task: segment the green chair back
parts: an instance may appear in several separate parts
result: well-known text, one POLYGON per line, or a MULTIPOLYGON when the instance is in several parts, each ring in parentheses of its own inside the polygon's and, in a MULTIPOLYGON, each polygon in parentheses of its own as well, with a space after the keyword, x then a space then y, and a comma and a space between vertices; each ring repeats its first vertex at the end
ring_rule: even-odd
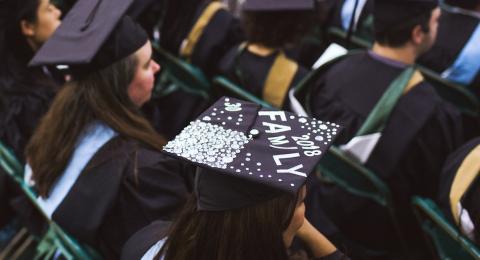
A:
MULTIPOLYGON (((368 199, 384 207, 388 213, 392 223, 395 228, 397 237, 399 238, 400 249, 404 256, 408 256, 408 249, 400 223, 396 216, 397 216, 391 193, 387 185, 371 171, 361 164, 348 156, 337 147, 331 147, 320 161, 318 166, 317 177, 322 182, 332 182, 344 190, 354 195, 368 199)), ((388 255, 390 252, 378 252, 374 249, 358 246, 366 252, 370 252, 379 255, 388 255)))
POLYGON ((355 34, 351 36, 350 40, 350 44, 351 45, 347 46, 347 32, 346 32, 341 29, 337 27, 330 27, 327 31, 327 35, 330 40, 331 41, 339 44, 345 47, 348 47, 348 49, 369 49, 371 48, 373 44, 371 40, 365 39, 360 37, 356 35, 355 34))
POLYGON ((435 72, 422 66, 417 66, 425 78, 436 90, 439 95, 445 100, 451 103, 463 112, 471 115, 475 116, 480 114, 480 102, 477 97, 466 88, 466 87, 458 85, 447 80, 443 78, 435 72))
POLYGON ((20 246, 13 246, 10 248, 15 248, 15 252, 2 252, 0 255, 6 256, 19 255, 35 255, 34 259, 57 259, 57 257, 61 256, 68 260, 79 259, 101 259, 97 252, 86 246, 81 245, 64 231, 54 222, 44 215, 36 200, 37 196, 36 192, 24 182, 23 177, 24 169, 22 165, 10 149, 0 142, 0 166, 4 172, 14 180, 20 187, 23 192, 41 214, 48 225, 48 230, 41 238, 34 238, 39 242, 35 248, 35 253, 29 252, 32 246, 30 246, 32 242, 30 238, 23 241, 19 241, 20 246))
POLYGON ((235 97, 248 101, 258 104, 266 108, 274 108, 272 105, 242 88, 223 76, 218 76, 213 79, 213 85, 232 95, 235 97))
MULTIPOLYGON (((168 52, 155 43, 152 43, 155 53, 155 54, 162 68, 160 76, 160 81, 163 85, 169 82, 188 92, 201 96, 208 99, 211 87, 210 82, 201 70, 193 65, 179 58, 168 52)), ((171 89, 171 86, 167 87, 171 89)))
POLYGON ((460 233, 452 224, 448 222, 436 204, 429 199, 418 197, 413 197, 413 207, 418 221, 424 233, 427 242, 431 245, 434 252, 439 259, 466 260, 480 259, 480 249, 467 238, 460 233))
POLYGON ((392 201, 390 191, 386 184, 372 172, 361 164, 349 157, 337 147, 331 147, 321 160, 318 167, 320 171, 321 178, 326 178, 332 181, 345 190, 352 194, 370 199, 385 207, 391 207, 392 201))

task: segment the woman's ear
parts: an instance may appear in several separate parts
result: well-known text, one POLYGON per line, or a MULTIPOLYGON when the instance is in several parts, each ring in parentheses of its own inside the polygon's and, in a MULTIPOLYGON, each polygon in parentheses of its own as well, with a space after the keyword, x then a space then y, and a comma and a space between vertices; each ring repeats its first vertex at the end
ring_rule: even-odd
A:
POLYGON ((24 34, 27 37, 33 37, 35 35, 35 31, 34 26, 33 24, 25 20, 21 20, 20 25, 23 36, 24 34))

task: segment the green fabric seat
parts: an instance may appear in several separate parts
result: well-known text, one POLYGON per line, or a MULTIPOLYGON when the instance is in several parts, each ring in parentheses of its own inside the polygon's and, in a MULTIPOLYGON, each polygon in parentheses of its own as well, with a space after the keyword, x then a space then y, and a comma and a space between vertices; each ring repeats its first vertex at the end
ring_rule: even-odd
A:
POLYGON ((245 90, 228 79, 222 76, 218 76, 213 79, 213 82, 214 86, 219 88, 223 91, 221 92, 226 92, 230 94, 234 97, 235 97, 248 101, 258 104, 266 108, 273 108, 273 106, 267 102, 257 97, 251 93, 245 90))
POLYGON ((476 116, 480 115, 480 102, 477 97, 464 86, 457 85, 443 78, 435 72, 431 70, 424 67, 418 66, 426 81, 430 83, 436 90, 439 95, 446 101, 451 103, 464 113, 476 116))
POLYGON ((35 191, 29 186, 25 182, 23 178, 24 168, 14 155, 12 151, 0 141, 0 166, 6 174, 12 178, 19 186, 25 195, 41 214, 47 226, 47 231, 39 237, 34 236, 26 233, 24 229, 21 230, 4 250, 0 254, 0 259, 53 259, 60 256, 68 260, 79 259, 101 259, 97 252, 85 245, 82 245, 60 228, 56 223, 45 216, 36 201, 37 195, 35 191))
POLYGON ((162 90, 166 88, 170 92, 176 87, 180 88, 186 91, 203 97, 208 99, 210 95, 211 86, 209 81, 202 71, 195 66, 175 56, 162 48, 157 43, 152 43, 155 54, 155 59, 161 64, 162 68, 155 90, 157 92, 162 92, 162 90))
POLYGON ((419 197, 414 197, 412 203, 418 221, 421 227, 424 232, 425 238, 432 247, 433 253, 440 259, 465 260, 476 259, 480 259, 480 250, 474 243, 464 236, 450 223, 449 223, 436 204, 432 200, 419 197))

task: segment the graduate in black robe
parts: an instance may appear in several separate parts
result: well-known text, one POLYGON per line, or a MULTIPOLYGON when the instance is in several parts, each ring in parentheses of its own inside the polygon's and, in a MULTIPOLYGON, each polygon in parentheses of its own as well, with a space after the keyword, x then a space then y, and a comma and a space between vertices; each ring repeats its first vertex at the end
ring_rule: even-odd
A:
MULTIPOLYGON (((443 74, 449 79, 449 76, 444 73, 459 60, 460 64, 464 63, 467 64, 467 69, 472 70, 472 75, 467 81, 457 80, 457 77, 450 78, 451 81, 470 87, 475 94, 480 97, 480 73, 479 62, 470 65, 467 60, 462 60, 461 55, 462 52, 469 44, 474 51, 468 54, 478 61, 480 58, 480 46, 478 42, 480 30, 480 1, 476 0, 467 0, 465 1, 446 1, 447 7, 443 9, 439 21, 438 34, 436 42, 430 51, 421 56, 418 62, 423 65, 441 74, 443 74)), ((466 72, 460 72, 459 77, 466 72)))
POLYGON ((256 5, 255 1, 246 1, 243 7, 242 22, 247 38, 247 42, 233 47, 222 59, 219 70, 226 76, 247 91, 279 108, 289 108, 288 95, 288 90, 300 82, 309 71, 290 57, 286 51, 288 47, 294 46, 308 31, 314 18, 315 10, 314 0, 309 6, 302 6, 301 3, 288 6, 270 4, 265 6, 256 5))
POLYGON ((124 15, 132 1, 105 0, 100 2, 92 1, 78 1, 65 18, 63 24, 36 54, 30 63, 31 66, 63 64, 70 65, 73 80, 62 88, 29 143, 26 152, 28 159, 26 179, 38 193, 37 203, 45 217, 51 219, 72 236, 98 250, 105 259, 118 259, 122 245, 134 232, 158 219, 171 220, 182 206, 189 192, 192 171, 179 162, 165 157, 160 152, 165 142, 163 137, 157 134, 140 112, 140 107, 150 99, 156 73, 161 68, 152 58, 152 48, 145 31, 129 17, 124 15))
MULTIPOLYGON (((199 1, 189 0, 167 0, 164 5, 167 9, 161 11, 165 12, 159 35, 153 37, 159 37, 159 41, 162 48, 200 68, 209 79, 218 73, 218 62, 227 50, 245 39, 238 19, 232 15, 220 1, 203 0, 199 1)), ((212 101, 180 89, 167 95, 153 99, 147 106, 145 110, 146 114, 157 130, 168 138, 172 138, 212 102, 212 101)))
MULTIPOLYGON (((323 129, 336 133, 342 129, 337 125, 305 117, 299 117, 291 113, 274 109, 264 109, 260 105, 231 98, 223 97, 201 115, 165 146, 164 153, 197 166, 197 174, 195 180, 195 190, 177 220, 172 223, 156 222, 136 233, 124 246, 121 259, 274 259, 279 260, 302 259, 348 259, 305 219, 303 199, 306 193, 305 182, 336 135, 319 134, 316 130, 323 129), (310 251, 310 256, 305 252, 296 254, 289 252, 294 236, 301 240, 310 251), (273 145, 276 138, 283 140, 282 145, 273 145), (286 153, 285 144, 292 153, 286 153)), ((280 0, 284 3, 291 0, 280 0)))
MULTIPOLYGON (((28 61, 32 58, 35 52, 54 31, 60 23, 60 12, 48 1, 31 0, 22 2, 11 0, 0 2, 0 140, 3 144, 12 149, 18 159, 24 162, 24 149, 39 120, 48 109, 58 87, 46 68, 27 68, 28 61)), ((9 200, 16 196, 16 187, 12 180, 0 170, 0 230, 11 218, 12 214, 9 200)))
MULTIPOLYGON (((376 0, 376 42, 372 50, 349 55, 338 61, 322 74, 312 90, 310 107, 313 116, 334 122, 346 127, 337 140, 338 145, 348 143, 362 127, 372 110, 388 88, 415 60, 416 54, 426 50, 433 43, 434 35, 422 30, 420 26, 434 26, 439 12, 435 1, 394 1, 384 2, 376 0), (411 35, 416 35, 414 40, 411 35)), ((442 163, 448 155, 464 141, 461 117, 459 112, 450 105, 442 101, 431 85, 422 80, 420 74, 414 73, 408 81, 408 86, 402 86, 403 93, 385 122, 383 130, 372 151, 361 160, 389 186, 395 202, 400 210, 398 218, 407 224, 405 230, 412 233, 410 238, 418 237, 414 227, 415 221, 410 211, 410 199, 413 194, 432 198, 436 196, 438 177, 442 163)), ((390 252, 399 245, 394 229, 388 219, 387 211, 369 200, 356 197, 335 186, 324 184, 317 187, 319 205, 344 234, 350 238, 365 245, 390 252)), ((309 205, 311 211, 314 207, 309 205)))
POLYGON ((239 20, 226 10, 226 7, 219 2, 208 0, 197 1, 187 0, 170 0, 167 4, 167 8, 166 13, 160 34, 160 45, 168 51, 191 62, 193 64, 199 67, 210 77, 215 75, 218 62, 227 50, 244 40, 244 35, 239 20), (198 33, 198 37, 193 37, 194 31, 198 33), (202 27, 199 25, 205 23, 202 27))
POLYGON ((452 223, 460 229, 462 233, 474 241, 479 245, 480 237, 480 180, 479 176, 480 160, 479 152, 480 148, 480 138, 476 138, 467 143, 449 156, 445 163, 440 179, 438 202, 445 215, 452 223))

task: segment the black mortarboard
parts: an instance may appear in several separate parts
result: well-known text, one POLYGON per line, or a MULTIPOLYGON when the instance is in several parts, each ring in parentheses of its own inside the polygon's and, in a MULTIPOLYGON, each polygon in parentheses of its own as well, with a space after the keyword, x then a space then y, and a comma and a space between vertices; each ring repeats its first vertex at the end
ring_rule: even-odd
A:
POLYGON ((48 41, 39 50, 30 63, 31 66, 40 65, 70 65, 74 73, 86 73, 104 68, 130 55, 140 48, 148 41, 148 37, 144 30, 130 18, 124 15, 128 8, 132 4, 133 0, 82 0, 77 2, 66 16, 59 27, 48 41))
POLYGON ((332 143, 340 130, 338 125, 292 114, 287 112, 263 108, 256 104, 231 98, 222 98, 191 123, 184 130, 164 147, 164 152, 188 161, 200 167, 196 177, 196 190, 198 198, 198 209, 214 211, 240 208, 273 198, 282 193, 290 193, 295 196, 307 177, 313 170, 322 156, 332 143))
POLYGON ((374 21, 375 31, 380 32, 402 28, 404 24, 408 23, 408 21, 417 16, 425 14, 431 11, 438 6, 438 0, 375 0, 374 5, 374 21))
POLYGON ((312 10, 315 8, 315 4, 314 0, 246 0, 242 7, 244 11, 256 11, 260 12, 267 11, 303 11, 312 10))

